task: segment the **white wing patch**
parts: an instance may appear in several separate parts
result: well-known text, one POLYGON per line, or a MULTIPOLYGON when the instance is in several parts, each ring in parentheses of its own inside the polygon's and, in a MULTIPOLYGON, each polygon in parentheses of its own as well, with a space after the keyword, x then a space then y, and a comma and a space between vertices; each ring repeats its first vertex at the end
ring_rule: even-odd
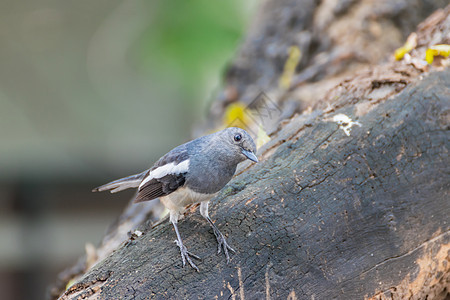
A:
POLYGON ((148 182, 153 179, 156 179, 161 178, 169 174, 178 174, 187 172, 189 168, 189 159, 186 160, 176 165, 173 162, 159 167, 151 171, 149 175, 143 180, 139 186, 139 190, 148 182))

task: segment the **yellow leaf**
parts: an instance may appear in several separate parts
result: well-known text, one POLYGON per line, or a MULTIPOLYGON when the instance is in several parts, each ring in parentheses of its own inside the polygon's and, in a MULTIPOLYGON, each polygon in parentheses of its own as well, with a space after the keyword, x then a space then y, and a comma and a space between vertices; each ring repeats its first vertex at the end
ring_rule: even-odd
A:
POLYGON ((400 60, 403 59, 404 55, 410 51, 403 46, 395 50, 394 55, 394 56, 396 60, 400 60))
POLYGON ((291 82, 297 66, 300 61, 301 57, 301 53, 300 49, 296 46, 291 46, 288 51, 288 57, 284 66, 284 70, 279 80, 279 87, 283 89, 286 89, 290 88, 291 82))
POLYGON ((257 149, 258 149, 269 141, 270 141, 270 137, 267 134, 263 128, 262 125, 260 125, 258 131, 257 140, 256 138, 256 143, 257 149))
POLYGON ((415 33, 411 33, 413 34, 410 34, 405 43, 403 46, 395 50, 394 56, 396 60, 401 60, 404 56, 405 54, 410 52, 412 50, 417 46, 417 34, 415 33))
POLYGON ((425 58, 425 59, 428 64, 432 64, 433 61, 435 56, 439 56, 448 57, 450 54, 450 45, 446 44, 440 44, 429 47, 426 51, 425 58))
POLYGON ((239 102, 237 102, 229 105, 228 106, 225 113, 224 118, 224 122, 226 127, 238 127, 244 129, 248 129, 248 127, 249 117, 247 116, 246 107, 245 105, 239 102))

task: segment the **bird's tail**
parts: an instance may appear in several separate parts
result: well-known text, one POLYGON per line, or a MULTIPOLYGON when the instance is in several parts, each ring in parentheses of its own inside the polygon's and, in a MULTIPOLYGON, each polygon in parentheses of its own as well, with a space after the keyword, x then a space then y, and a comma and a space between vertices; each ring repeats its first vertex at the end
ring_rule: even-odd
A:
POLYGON ((103 191, 110 190, 111 193, 115 193, 129 188, 135 188, 139 186, 142 181, 142 180, 147 173, 149 171, 144 171, 144 172, 116 180, 95 188, 91 191, 94 192, 99 192, 103 191))

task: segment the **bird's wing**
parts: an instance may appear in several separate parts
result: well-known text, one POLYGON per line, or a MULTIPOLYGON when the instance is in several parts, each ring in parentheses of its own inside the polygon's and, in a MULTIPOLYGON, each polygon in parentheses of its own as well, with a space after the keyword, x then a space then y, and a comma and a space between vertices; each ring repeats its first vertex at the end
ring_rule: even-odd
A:
POLYGON ((168 195, 177 190, 178 188, 183 186, 185 182, 185 172, 177 175, 173 174, 167 175, 163 177, 159 178, 155 178, 149 181, 142 185, 136 197, 135 202, 139 202, 151 200, 160 197, 168 195))
POLYGON ((189 171, 189 157, 186 145, 183 144, 168 153, 155 163, 155 164, 145 176, 139 186, 138 193, 135 202, 140 202, 155 199, 155 198, 167 195, 173 192, 185 184, 186 176, 189 171))

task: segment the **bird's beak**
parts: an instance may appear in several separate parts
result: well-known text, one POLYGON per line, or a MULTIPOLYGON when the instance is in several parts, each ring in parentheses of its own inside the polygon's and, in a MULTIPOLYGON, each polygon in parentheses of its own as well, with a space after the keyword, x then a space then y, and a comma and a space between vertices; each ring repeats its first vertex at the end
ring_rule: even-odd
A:
POLYGON ((249 159, 250 159, 251 161, 258 162, 258 159, 254 153, 250 151, 248 151, 244 149, 242 149, 242 153, 249 159))

